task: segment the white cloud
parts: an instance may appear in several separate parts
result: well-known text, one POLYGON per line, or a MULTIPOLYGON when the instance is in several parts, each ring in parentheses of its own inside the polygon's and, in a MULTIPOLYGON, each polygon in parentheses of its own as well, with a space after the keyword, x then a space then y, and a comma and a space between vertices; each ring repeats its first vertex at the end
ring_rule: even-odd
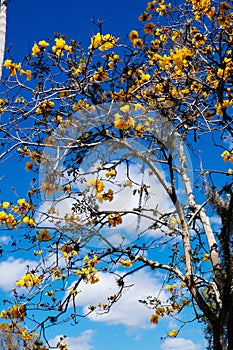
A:
POLYGON ((0 242, 6 244, 8 244, 10 240, 10 237, 8 236, 1 236, 0 238, 0 242))
POLYGON ((36 263, 35 261, 20 259, 22 258, 14 259, 13 257, 9 257, 7 260, 0 263, 0 276, 2 276, 2 278, 0 278, 0 288, 5 291, 8 291, 16 286, 16 281, 20 279, 26 272, 27 271, 27 267, 25 266, 29 265, 31 269, 32 268, 35 267, 36 263))
POLYGON ((217 225, 221 225, 222 223, 221 218, 217 215, 210 217, 210 220, 212 224, 217 225))
MULTIPOLYGON (((92 312, 88 317, 93 321, 106 323, 109 324, 122 324, 128 327, 143 328, 152 326, 149 321, 150 315, 154 313, 137 300, 146 300, 147 296, 151 295, 165 300, 165 292, 160 292, 161 282, 157 277, 152 277, 150 273, 142 271, 138 271, 126 279, 125 285, 130 286, 128 289, 126 289, 120 299, 112 307, 109 312, 100 315, 96 312, 92 312)), ((83 291, 77 295, 76 302, 77 306, 83 307, 83 311, 84 313, 88 312, 88 305, 97 305, 98 302, 107 303, 107 299, 108 297, 117 293, 118 289, 116 278, 112 275, 101 273, 97 273, 100 277, 100 281, 93 285, 86 284, 84 283, 78 287, 83 291)))
MULTIPOLYGON (((166 192, 154 174, 138 159, 128 155, 128 150, 122 149, 116 144, 110 142, 97 147, 84 158, 79 170, 79 178, 73 178, 64 171, 64 178, 68 181, 72 181, 71 185, 73 190, 77 189, 82 192, 87 190, 85 185, 88 180, 99 177, 103 180, 105 187, 104 192, 111 188, 115 194, 112 202, 104 201, 101 203, 97 202, 100 211, 107 211, 113 212, 117 211, 132 210, 139 207, 141 199, 141 205, 146 211, 147 218, 142 216, 138 222, 138 215, 132 214, 122 215, 122 224, 114 228, 107 225, 101 230, 101 234, 113 245, 122 244, 122 234, 125 238, 124 243, 131 242, 138 238, 139 234, 147 231, 147 235, 157 236, 157 231, 147 229, 154 224, 157 215, 154 210, 156 209, 161 212, 168 211, 175 208, 173 207, 166 192), (126 155, 130 161, 128 164, 124 163, 119 164, 115 167, 116 173, 116 177, 108 179, 105 175, 107 169, 114 167, 119 160, 126 155), (146 196, 144 191, 141 197, 140 190, 142 184, 147 186, 148 196, 146 196), (105 163, 105 169, 101 170, 101 164, 105 163), (132 187, 125 184, 131 180, 132 187)), ((36 217, 36 221, 41 223, 41 226, 53 227, 59 225, 64 226, 64 216, 71 212, 72 205, 76 203, 75 193, 72 199, 67 197, 63 194, 61 194, 53 200, 45 200, 39 209, 41 215, 36 217), (59 213, 56 219, 56 213, 54 217, 53 221, 47 217, 48 210, 52 205, 59 213)), ((94 235, 94 239, 90 242, 89 246, 106 246, 106 243, 98 239, 94 235)), ((81 214, 81 219, 79 223, 81 230, 89 219, 85 214, 81 214)), ((63 173, 63 157, 59 166, 59 170, 63 173)), ((94 188, 91 185, 88 189, 89 195, 93 191, 95 196, 94 188)), ((41 167, 41 182, 43 179, 43 167, 41 167)), ((77 199, 82 200, 86 195, 82 196, 78 195, 77 199)), ((63 177, 60 178, 60 186, 64 180, 63 177)), ((144 150, 142 145, 136 145, 144 150)), ((163 174, 162 168, 160 171, 163 174)))
POLYGON ((182 338, 176 338, 172 339, 166 339, 164 343, 161 346, 161 350, 178 350, 182 349, 189 350, 201 350, 201 346, 202 345, 193 343, 191 340, 182 338))
MULTIPOLYGON (((92 344, 93 340, 94 331, 90 329, 88 329, 81 333, 81 335, 76 337, 68 337, 64 339, 64 342, 66 342, 69 350, 90 350, 94 348, 92 344)), ((60 335, 59 335, 54 338, 50 340, 49 341, 50 346, 56 346, 62 336, 60 335)))

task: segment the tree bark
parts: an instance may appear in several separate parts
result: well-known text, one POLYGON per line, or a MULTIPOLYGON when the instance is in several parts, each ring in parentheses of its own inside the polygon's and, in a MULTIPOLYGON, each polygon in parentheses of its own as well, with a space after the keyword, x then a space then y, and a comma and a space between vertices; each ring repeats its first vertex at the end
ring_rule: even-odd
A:
POLYGON ((6 35, 6 26, 7 10, 8 0, 3 0, 1 1, 0 14, 0 81, 2 78, 2 68, 4 60, 5 47, 6 35))
POLYGON ((213 332, 213 350, 224 350, 224 348, 222 342, 222 333, 219 325, 218 324, 214 327, 213 332))

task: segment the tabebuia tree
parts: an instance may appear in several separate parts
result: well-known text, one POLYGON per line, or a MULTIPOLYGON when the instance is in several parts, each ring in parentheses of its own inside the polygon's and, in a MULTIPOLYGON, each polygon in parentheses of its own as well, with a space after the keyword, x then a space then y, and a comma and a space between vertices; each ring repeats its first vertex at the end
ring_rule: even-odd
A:
MULTIPOLYGON (((34 262, 33 266, 25 266, 25 273, 16 283, 11 297, 5 301, 0 317, 21 332, 25 347, 30 341, 30 349, 49 349, 49 344, 46 335, 46 328, 65 322, 78 323, 80 317, 93 313, 104 314, 119 300, 126 289, 130 292, 127 277, 142 269, 161 272, 164 278, 159 295, 150 295, 140 302, 151 309, 150 321, 156 325, 164 317, 181 317, 189 307, 190 320, 184 320, 179 329, 167 329, 167 337, 176 337, 185 325, 193 319, 205 324, 210 349, 233 349, 233 267, 232 244, 233 219, 232 170, 233 156, 231 139, 233 132, 232 124, 233 86, 233 20, 232 3, 223 1, 197 0, 182 2, 150 1, 140 17, 138 28, 133 28, 125 40, 106 32, 101 23, 96 34, 91 38, 88 49, 83 49, 80 43, 57 33, 54 38, 33 43, 32 52, 19 63, 10 58, 5 60, 0 102, 1 124, 1 164, 13 172, 22 165, 25 169, 24 196, 1 199, 0 225, 12 242, 1 248, 2 259, 10 252, 26 251, 34 262), (84 315, 77 306, 84 285, 101 283, 101 279, 108 274, 115 277, 115 292, 106 299, 89 306, 84 315)), ((67 349, 64 339, 60 339, 57 348, 67 349)))

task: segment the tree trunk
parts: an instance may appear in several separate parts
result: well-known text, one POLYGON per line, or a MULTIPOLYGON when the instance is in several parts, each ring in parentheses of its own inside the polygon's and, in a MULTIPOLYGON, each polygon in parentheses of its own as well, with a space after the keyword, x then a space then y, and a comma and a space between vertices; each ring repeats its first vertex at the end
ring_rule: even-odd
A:
POLYGON ((233 309, 231 304, 230 311, 230 316, 228 320, 227 329, 227 339, 228 345, 227 349, 229 350, 233 350, 233 315, 232 313, 233 309))
POLYGON ((0 14, 0 80, 1 82, 2 74, 2 68, 4 60, 5 47, 6 35, 6 24, 7 8, 8 0, 3 0, 1 1, 0 14))
POLYGON ((219 324, 218 324, 214 326, 213 331, 213 350, 224 350, 224 348, 222 340, 222 333, 219 324))

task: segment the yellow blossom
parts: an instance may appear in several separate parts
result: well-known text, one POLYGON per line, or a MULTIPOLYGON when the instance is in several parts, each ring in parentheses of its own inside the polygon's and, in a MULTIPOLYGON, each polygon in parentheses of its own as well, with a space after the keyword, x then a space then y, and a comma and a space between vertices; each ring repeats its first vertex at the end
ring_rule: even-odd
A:
POLYGON ((206 253, 205 253, 203 257, 203 258, 205 262, 209 261, 210 254, 206 253))
POLYGON ((139 38, 139 34, 138 33, 136 30, 132 30, 129 35, 129 38, 131 42, 133 42, 137 39, 139 38))
POLYGON ((63 191, 67 194, 69 194, 71 190, 71 186, 72 185, 68 184, 63 187, 63 191))
POLYGON ((115 114, 114 126, 118 129, 121 130, 126 130, 134 128, 134 125, 135 123, 133 118, 129 116, 123 116, 119 114, 115 114))
POLYGON ((113 199, 113 190, 111 189, 109 189, 108 192, 103 193, 101 196, 101 198, 102 200, 111 202, 113 199))
POLYGON ((114 214, 109 214, 108 217, 109 224, 114 227, 115 227, 120 224, 122 223, 122 218, 120 214, 121 213, 112 213, 114 214))
POLYGON ((120 106, 120 110, 124 113, 128 113, 130 110, 130 106, 129 105, 125 105, 121 107, 120 106))
POLYGON ((51 237, 48 231, 49 230, 44 229, 44 230, 39 231, 37 235, 37 239, 41 242, 50 241, 51 239, 51 237))
POLYGON ((52 48, 52 51, 56 53, 57 56, 63 56, 65 50, 71 53, 72 51, 72 46, 67 45, 65 40, 62 38, 55 38, 55 44, 52 48))
POLYGON ((168 332, 168 336, 171 337, 175 337, 179 334, 178 333, 174 328, 172 331, 168 332))
POLYGON ((49 47, 49 43, 48 43, 44 40, 40 40, 38 44, 36 43, 35 42, 32 48, 32 55, 33 57, 37 57, 40 52, 44 52, 44 50, 48 45, 49 47))
POLYGON ((34 274, 30 273, 25 274, 27 275, 22 276, 22 278, 16 282, 17 287, 24 287, 28 288, 30 287, 39 285, 41 282, 41 278, 37 277, 34 274))
POLYGON ((26 76, 26 78, 28 81, 31 80, 31 70, 26 70, 26 71, 22 69, 20 69, 20 75, 25 74, 26 76))
POLYGON ((91 186, 94 186, 95 191, 98 193, 103 191, 104 187, 104 185, 102 181, 98 178, 99 179, 92 179, 87 182, 86 185, 87 188, 91 186))
POLYGON ((114 37, 110 34, 103 35, 99 33, 96 34, 96 35, 91 38, 91 44, 89 47, 89 49, 94 49, 98 48, 100 51, 104 51, 110 49, 114 47, 119 39, 114 37))
POLYGON ((3 202, 1 205, 1 206, 3 209, 7 209, 9 207, 10 203, 8 202, 3 202))
POLYGON ((35 165, 31 162, 27 162, 26 165, 25 170, 26 168, 26 172, 27 171, 31 170, 34 166, 35 165))
POLYGON ((38 43, 41 48, 45 48, 45 47, 49 46, 49 43, 44 40, 40 40, 42 41, 38 41, 40 42, 38 43))
POLYGON ((10 69, 10 74, 11 76, 15 76, 18 69, 19 72, 21 68, 21 64, 20 63, 16 64, 18 63, 12 63, 12 60, 7 59, 4 63, 3 66, 7 68, 8 69, 10 69))
POLYGON ((116 175, 116 171, 113 169, 109 170, 105 173, 106 178, 107 177, 117 176, 116 175))
POLYGON ((154 324, 158 324, 159 319, 159 315, 155 314, 154 314, 150 316, 150 322, 154 324))
POLYGON ((128 268, 132 267, 132 263, 131 260, 126 260, 122 259, 120 262, 121 266, 128 267, 128 268))

